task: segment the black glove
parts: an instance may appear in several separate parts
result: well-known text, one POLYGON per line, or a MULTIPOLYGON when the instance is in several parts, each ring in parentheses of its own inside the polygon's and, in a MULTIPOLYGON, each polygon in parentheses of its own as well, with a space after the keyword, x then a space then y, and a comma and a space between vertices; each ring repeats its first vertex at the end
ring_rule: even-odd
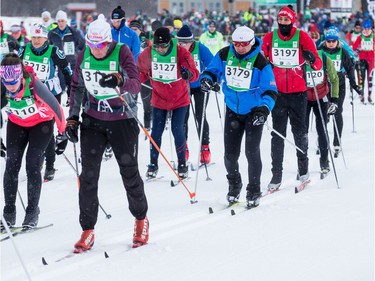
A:
POLYGON ((102 75, 102 77, 99 81, 99 85, 102 87, 116 88, 118 86, 122 86, 124 82, 124 81, 121 74, 119 73, 113 73, 106 75, 102 75))
POLYGON ((61 134, 58 134, 55 139, 56 146, 55 151, 56 154, 59 155, 63 154, 66 148, 68 141, 68 139, 65 133, 61 134))
POLYGON ((6 155, 6 147, 3 142, 1 138, 1 146, 0 155, 1 157, 5 157, 6 155))
POLYGON ((261 106, 259 107, 255 107, 252 111, 253 116, 252 118, 252 122, 253 126, 255 126, 264 125, 270 112, 267 106, 261 106))
POLYGON ((192 76, 191 72, 187 69, 184 67, 182 67, 180 71, 180 72, 182 79, 186 80, 190 80, 192 76))
POLYGON ((351 86, 355 92, 356 91, 359 95, 363 95, 362 88, 357 85, 353 84, 355 85, 351 85, 351 86))
POLYGON ((331 102, 329 107, 327 111, 327 114, 330 115, 334 115, 338 108, 337 101, 338 103, 338 99, 336 98, 331 98, 331 102))
POLYGON ((213 88, 213 84, 214 84, 212 80, 208 78, 202 78, 200 81, 200 85, 202 90, 206 92, 208 92, 213 88))
POLYGON ((213 91, 216 92, 220 92, 220 85, 217 83, 215 83, 212 88, 213 91))
POLYGON ((73 115, 75 116, 70 117, 67 119, 67 123, 65 131, 66 136, 70 142, 77 143, 78 141, 78 136, 79 120, 78 116, 73 115))
POLYGON ((141 42, 141 48, 144 49, 148 47, 148 41, 146 40, 142 41, 141 42))
POLYGON ((307 61, 311 64, 312 64, 316 61, 316 57, 315 57, 314 53, 310 52, 312 51, 307 50, 303 50, 302 53, 302 55, 303 59, 307 61))

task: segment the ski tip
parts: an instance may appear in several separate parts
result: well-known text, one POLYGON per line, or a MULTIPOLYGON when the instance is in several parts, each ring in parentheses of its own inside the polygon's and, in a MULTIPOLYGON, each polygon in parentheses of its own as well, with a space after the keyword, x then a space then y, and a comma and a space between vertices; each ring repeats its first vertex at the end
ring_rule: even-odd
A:
POLYGON ((104 253, 105 258, 109 258, 109 256, 105 250, 104 253))
POLYGON ((234 210, 232 208, 231 213, 231 215, 234 216, 236 214, 234 210))
POLYGON ((297 187, 295 187, 295 193, 296 195, 299 191, 297 187))
POLYGON ((46 258, 42 257, 42 264, 44 265, 48 265, 48 264, 45 259, 46 258))
POLYGON ((209 207, 208 211, 209 209, 209 214, 215 213, 214 212, 213 210, 212 207, 209 207))

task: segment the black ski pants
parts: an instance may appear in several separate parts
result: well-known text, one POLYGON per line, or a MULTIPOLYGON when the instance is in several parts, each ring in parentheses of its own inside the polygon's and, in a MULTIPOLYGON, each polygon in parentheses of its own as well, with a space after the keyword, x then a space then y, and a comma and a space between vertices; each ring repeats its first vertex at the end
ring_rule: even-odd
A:
POLYGON ((333 146, 340 146, 340 142, 343 129, 343 106, 346 94, 346 89, 345 76, 339 76, 339 82, 340 80, 339 89, 338 107, 334 115, 336 121, 338 133, 339 133, 338 136, 335 127, 334 129, 334 133, 333 146))
POLYGON ((328 159, 328 147, 329 143, 327 139, 328 133, 326 137, 325 131, 328 118, 327 117, 328 103, 328 99, 329 98, 325 97, 319 100, 320 107, 322 111, 323 121, 322 124, 322 119, 320 113, 318 103, 317 101, 308 101, 307 105, 306 122, 306 128, 310 127, 309 126, 309 119, 311 111, 312 110, 315 116, 315 121, 316 129, 318 137, 318 144, 321 158, 321 162, 325 163, 328 159))
MULTIPOLYGON (((113 149, 114 154, 119 167, 120 174, 125 188, 131 214, 138 219, 144 219, 148 209, 147 199, 144 190, 144 184, 138 169, 138 142, 139 128, 135 119, 127 119, 111 121, 104 121, 96 119, 84 113, 80 130, 82 171, 79 177, 80 181, 79 199, 80 215, 80 223, 83 230, 94 229, 97 219, 99 205, 98 194, 98 184, 103 153, 108 142, 113 149)), ((110 185, 103 188, 112 188, 110 185)))
POLYGON ((260 180, 262 169, 262 164, 260 150, 260 144, 262 136, 263 126, 253 126, 252 121, 252 114, 240 115, 235 113, 227 107, 226 108, 224 135, 224 162, 226 169, 229 178, 236 178, 240 175, 238 159, 239 159, 241 151, 241 144, 243 135, 245 134, 245 153, 248 164, 248 181, 247 190, 253 193, 257 193, 260 192, 260 180))
MULTIPOLYGON (((295 145, 301 149, 305 153, 303 153, 296 149, 296 153, 298 160, 298 168, 301 175, 305 174, 308 169, 308 159, 307 155, 308 145, 308 137, 306 124, 307 92, 302 92, 300 93, 286 94, 280 93, 273 108, 272 113, 273 129, 280 133, 282 136, 286 137, 288 119, 290 120, 291 128, 293 135, 295 145)), ((282 173, 283 168, 284 150, 284 141, 285 140, 272 131, 271 147, 272 169, 273 174, 278 173, 282 173)))
POLYGON ((19 178, 19 173, 21 166, 23 156, 27 146, 26 159, 27 189, 28 199, 26 211, 28 213, 32 213, 38 208, 41 192, 42 179, 41 174, 40 164, 43 160, 45 150, 53 134, 54 124, 53 120, 43 122, 31 127, 22 127, 8 120, 7 129, 7 136, 6 140, 7 154, 6 163, 3 181, 4 187, 4 196, 5 200, 4 213, 12 213, 16 211, 15 205, 17 194, 19 178))

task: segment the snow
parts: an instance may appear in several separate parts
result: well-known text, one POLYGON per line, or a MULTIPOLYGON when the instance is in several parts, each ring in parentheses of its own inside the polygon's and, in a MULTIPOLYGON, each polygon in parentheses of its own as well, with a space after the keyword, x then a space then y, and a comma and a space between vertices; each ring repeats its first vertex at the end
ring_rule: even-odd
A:
MULTIPOLYGON (((343 146, 347 169, 341 156, 334 159, 340 189, 332 171, 324 181, 319 179, 319 158, 316 154, 316 134, 314 128, 309 131, 310 146, 309 150, 311 183, 303 192, 295 194, 294 190, 297 167, 294 147, 285 143, 284 180, 280 191, 262 199, 259 207, 242 213, 243 207, 235 207, 236 215, 232 216, 229 209, 209 215, 208 208, 216 210, 225 206, 227 189, 226 174, 223 162, 222 122, 224 117, 223 96, 218 96, 221 119, 213 92, 209 101, 207 112, 210 125, 212 160, 216 163, 208 168, 210 182, 204 169, 199 170, 197 186, 195 184, 196 172, 190 172, 191 178, 186 184, 192 193, 196 187, 197 203, 191 205, 189 194, 181 184, 171 188, 169 181, 175 177, 172 172, 160 157, 159 173, 164 179, 144 184, 149 203, 150 237, 149 245, 136 249, 130 249, 134 219, 128 210, 127 202, 115 159, 103 162, 99 187, 100 204, 112 217, 108 220, 103 211, 99 209, 95 243, 93 251, 58 262, 53 262, 69 254, 80 235, 77 183, 76 175, 63 156, 58 156, 55 166, 58 170, 54 180, 43 184, 40 205, 41 211, 39 226, 54 223, 53 227, 15 237, 14 241, 32 280, 129 280, 229 280, 233 278, 240 280, 317 281, 370 281, 374 279, 374 106, 360 104, 358 99, 354 100, 355 109, 355 134, 353 130, 350 100, 346 99, 344 106, 344 119, 343 146), (43 256, 50 265, 44 266, 41 260, 43 256), (104 256, 104 250, 109 254, 108 260, 104 256)), ((28 280, 16 252, 11 240, 1 242, 1 280, 6 281, 28 280)), ((265 127, 261 146, 263 163, 262 188, 265 189, 271 177, 270 132, 265 127)), ((149 157, 149 143, 141 132, 139 140, 139 171, 144 176, 149 157)), ((189 145, 191 161, 197 162, 198 140, 194 125, 190 117, 189 145)), ((166 156, 171 160, 169 131, 165 131, 162 148, 166 156)), ((25 170, 21 169, 19 189, 25 202, 27 197, 26 192, 25 170)), ((240 163, 244 187, 247 183, 246 160, 242 152, 240 163)), ((17 199, 17 225, 22 223, 24 212, 17 199)), ((74 166, 73 144, 69 144, 65 153, 74 166)), ((139 116, 141 120, 143 106, 139 105, 139 116)), ((332 139, 332 124, 329 124, 329 132, 332 139)), ((4 169, 4 160, 1 160, 1 174, 4 169)), ((240 198, 245 199, 245 187, 240 198)), ((1 198, 1 209, 4 201, 2 193, 1 198)))

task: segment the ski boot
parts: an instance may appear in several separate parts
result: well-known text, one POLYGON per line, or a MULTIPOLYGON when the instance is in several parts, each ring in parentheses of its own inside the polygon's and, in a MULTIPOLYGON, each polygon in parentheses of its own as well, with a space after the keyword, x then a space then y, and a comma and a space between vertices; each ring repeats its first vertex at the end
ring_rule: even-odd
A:
POLYGON ((46 168, 43 179, 44 179, 44 182, 52 181, 54 178, 55 173, 56 169, 52 168, 53 169, 48 169, 46 168))
POLYGON ((26 212, 26 214, 23 223, 22 222, 23 231, 31 230, 37 226, 40 212, 40 210, 38 206, 34 211, 29 211, 27 207, 26 212))
POLYGON ((267 188, 269 193, 272 193, 278 190, 281 185, 282 179, 282 173, 280 172, 274 172, 271 180, 270 183, 269 183, 267 188))
POLYGON ((149 222, 147 217, 146 217, 142 220, 140 220, 136 219, 135 221, 133 239, 133 248, 137 248, 146 244, 147 244, 149 237, 149 222))
POLYGON ((247 191, 246 199, 247 203, 246 207, 249 209, 254 208, 258 206, 259 206, 260 198, 262 197, 262 193, 260 192, 254 192, 250 190, 251 191, 247 191))
POLYGON ((200 154, 200 163, 202 164, 206 163, 204 164, 209 164, 211 161, 211 155, 209 145, 202 145, 202 148, 200 154))
POLYGON ((91 230, 86 230, 82 232, 80 240, 74 245, 75 248, 73 252, 76 253, 81 253, 85 251, 91 250, 91 249, 94 244, 95 235, 94 233, 94 229, 89 229, 91 230))
POLYGON ((227 195, 226 198, 230 206, 234 204, 239 202, 240 193, 243 185, 242 184, 242 180, 240 174, 235 174, 237 175, 227 175, 228 183, 229 184, 228 189, 229 190, 227 195))
POLYGON ((156 178, 158 171, 158 166, 155 164, 149 164, 148 167, 148 169, 146 173, 146 177, 149 178, 156 178))
POLYGON ((187 167, 186 163, 182 163, 178 165, 178 174, 181 179, 186 179, 188 176, 188 165, 187 167))

